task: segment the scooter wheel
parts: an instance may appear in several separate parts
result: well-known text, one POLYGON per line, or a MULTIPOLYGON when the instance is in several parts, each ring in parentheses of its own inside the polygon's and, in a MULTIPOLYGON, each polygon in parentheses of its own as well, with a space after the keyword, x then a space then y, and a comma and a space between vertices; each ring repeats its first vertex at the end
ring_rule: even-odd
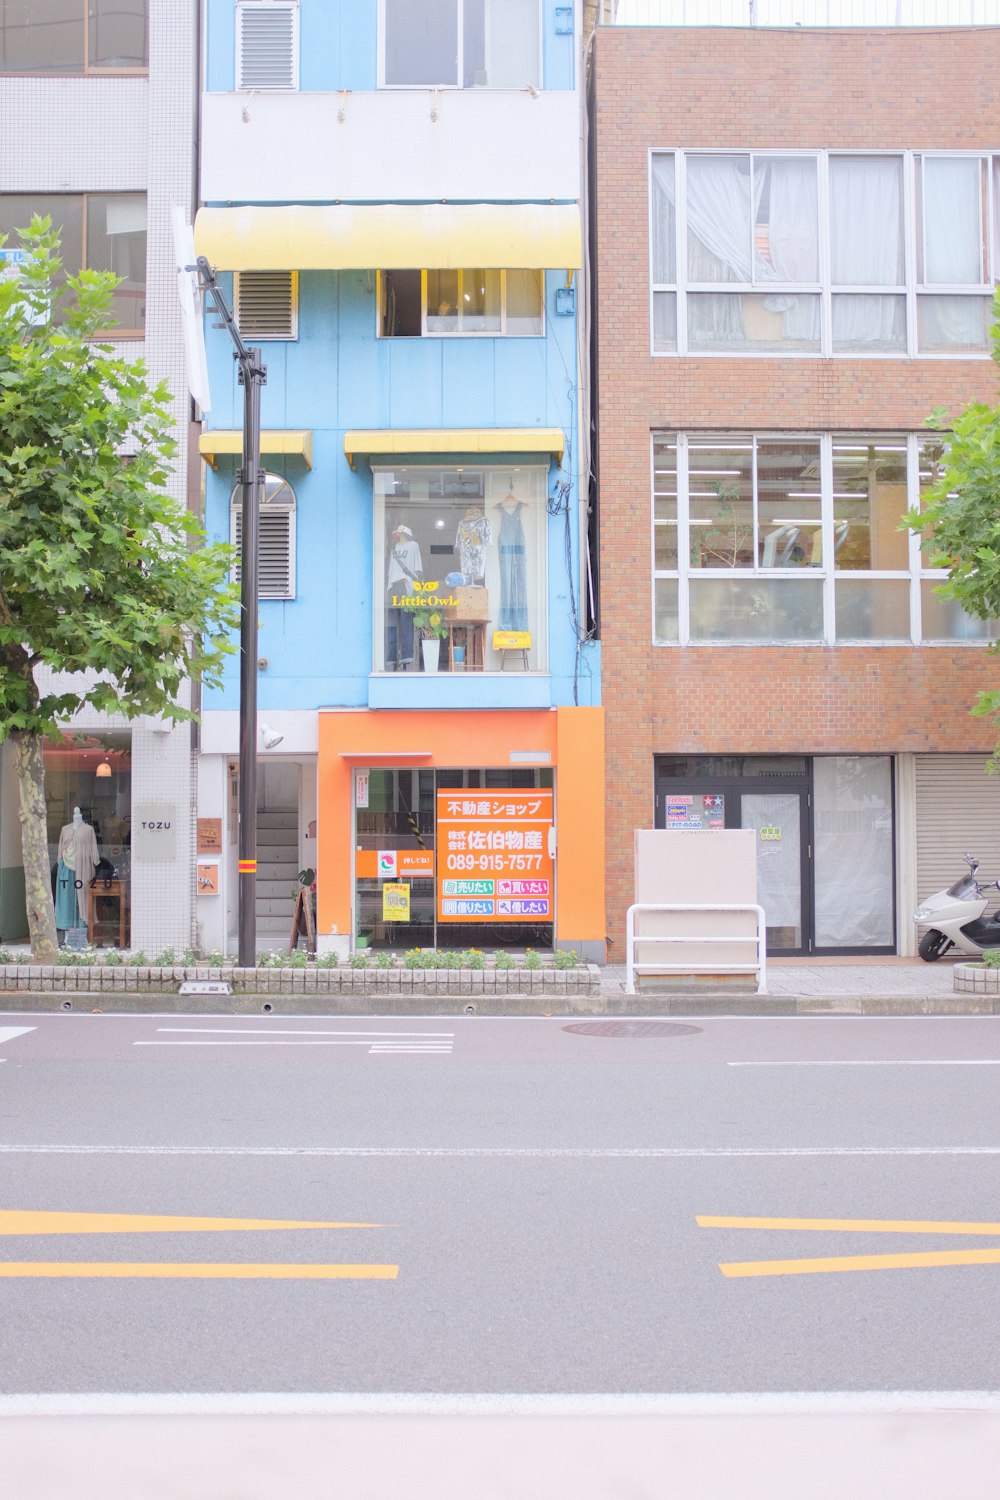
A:
POLYGON ((937 929, 930 929, 921 937, 918 948, 919 957, 928 962, 935 961, 944 955, 953 945, 952 941, 937 929))

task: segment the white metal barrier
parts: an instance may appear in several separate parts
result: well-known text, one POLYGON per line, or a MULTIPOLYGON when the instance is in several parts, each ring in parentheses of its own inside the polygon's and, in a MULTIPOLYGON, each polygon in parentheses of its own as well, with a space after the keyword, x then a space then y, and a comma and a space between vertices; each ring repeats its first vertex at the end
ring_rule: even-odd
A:
POLYGON ((627 973, 626 994, 635 995, 635 974, 652 971, 662 973, 667 970, 677 973, 755 973, 757 977, 757 994, 766 995, 766 930, 764 909, 758 904, 677 904, 640 903, 629 906, 627 913, 626 950, 627 973), (644 934, 636 932, 636 915, 645 912, 675 913, 698 912, 735 913, 753 913, 756 917, 756 934, 733 935, 705 932, 693 934, 644 934), (747 944, 751 942, 756 944, 757 961, 731 964, 717 962, 701 963, 659 961, 655 963, 635 963, 636 944, 747 944))

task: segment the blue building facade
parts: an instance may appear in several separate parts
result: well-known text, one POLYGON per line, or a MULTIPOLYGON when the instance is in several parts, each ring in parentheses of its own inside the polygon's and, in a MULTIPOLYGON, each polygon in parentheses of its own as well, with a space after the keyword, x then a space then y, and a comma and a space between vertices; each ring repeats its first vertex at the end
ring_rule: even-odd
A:
MULTIPOLYGON (((316 870, 320 947, 571 944, 602 956, 602 733, 598 644, 590 638, 584 395, 578 319, 582 254, 578 15, 573 6, 528 0, 207 0, 198 250, 215 266, 247 342, 260 345, 268 371, 262 401, 260 676, 259 930, 277 940, 289 927, 289 865, 316 870), (471 900, 440 842, 443 797, 519 789, 550 791, 545 868, 518 882, 504 855, 471 900), (396 851, 392 883, 409 887, 391 915, 374 855, 396 851)), ((204 940, 226 948, 235 929, 233 790, 239 686, 235 657, 229 677, 204 698, 199 810, 223 819, 218 892, 199 901, 204 940)), ((234 493, 243 400, 227 338, 207 331, 212 406, 202 433, 207 531, 216 539, 238 539, 234 493)))

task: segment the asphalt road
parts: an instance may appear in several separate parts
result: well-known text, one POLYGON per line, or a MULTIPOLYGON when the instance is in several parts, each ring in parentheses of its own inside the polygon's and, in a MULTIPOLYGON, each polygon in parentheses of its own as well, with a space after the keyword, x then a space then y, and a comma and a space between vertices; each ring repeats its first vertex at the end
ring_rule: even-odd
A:
POLYGON ((6 1015, 0 1028, 0 1388, 11 1412, 33 1394, 199 1393, 226 1397, 311 1393, 319 1401, 388 1393, 444 1399, 457 1393, 671 1398, 774 1393, 977 1393, 1000 1391, 1000 1019, 625 1021, 70 1016, 6 1015))

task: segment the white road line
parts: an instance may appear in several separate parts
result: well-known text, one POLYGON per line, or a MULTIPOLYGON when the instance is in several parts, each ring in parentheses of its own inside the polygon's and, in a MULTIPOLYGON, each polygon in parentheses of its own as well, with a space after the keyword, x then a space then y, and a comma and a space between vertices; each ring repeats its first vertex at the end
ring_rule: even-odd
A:
POLYGON ((970 1390, 966 1391, 756 1392, 672 1394, 566 1393, 553 1394, 491 1393, 244 1393, 85 1393, 0 1395, 0 1418, 19 1416, 323 1415, 604 1416, 675 1416, 853 1414, 919 1414, 1000 1412, 1000 1391, 970 1390))
POLYGON ((37 1029, 35 1026, 24 1026, 16 1027, 9 1026, 5 1027, 0 1027, 0 1045, 3 1045, 10 1041, 14 1040, 18 1037, 29 1033, 37 1029))
POLYGON ((316 1047, 335 1046, 371 1048, 372 1044, 369 1039, 321 1039, 315 1038, 244 1040, 233 1038, 213 1040, 178 1040, 174 1041, 138 1040, 131 1043, 135 1047, 219 1047, 230 1048, 271 1047, 316 1047))
POLYGON ((320 1030, 311 1030, 300 1028, 242 1027, 184 1027, 169 1026, 157 1028, 158 1033, 213 1034, 247 1034, 317 1036, 428 1038, 454 1038, 454 1032, 432 1031, 398 1031, 381 1029, 360 1031, 327 1028, 320 1030))
POLYGON ((380 1047, 374 1046, 369 1049, 369 1055, 432 1055, 453 1056, 451 1047, 380 1047))
POLYGON ((173 1157, 196 1156, 219 1157, 310 1157, 364 1159, 404 1159, 423 1158, 464 1159, 504 1158, 517 1159, 714 1159, 858 1157, 999 1157, 1000 1146, 879 1146, 662 1148, 512 1147, 194 1146, 137 1146, 23 1143, 19 1144, 0 1144, 0 1155, 32 1155, 173 1157))
POLYGON ((927 1067, 980 1066, 1000 1066, 1000 1060, 963 1060, 959 1059, 925 1060, 882 1060, 861 1059, 857 1060, 791 1060, 769 1061, 729 1061, 726 1066, 733 1067, 899 1067, 904 1066, 927 1067))

